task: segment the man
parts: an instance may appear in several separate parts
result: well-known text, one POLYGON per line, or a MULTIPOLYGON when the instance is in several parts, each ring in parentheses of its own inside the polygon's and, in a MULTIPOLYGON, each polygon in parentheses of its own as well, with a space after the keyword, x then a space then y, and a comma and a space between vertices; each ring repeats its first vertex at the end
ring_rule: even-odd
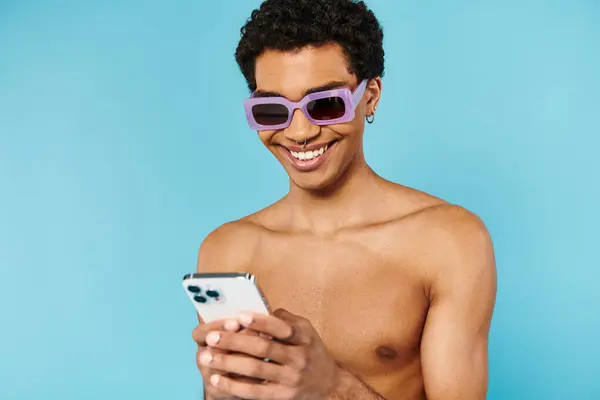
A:
POLYGON ((349 0, 266 0, 245 25, 235 57, 253 95, 245 104, 249 124, 290 175, 290 191, 282 200, 246 218, 220 226, 205 239, 199 251, 198 272, 249 272, 256 275, 267 300, 275 311, 272 316, 244 315, 235 320, 201 324, 193 333, 199 346, 198 361, 208 399, 401 399, 460 400, 484 399, 487 391, 488 335, 495 300, 496 276, 492 244, 483 223, 468 211, 416 190, 386 181, 371 170, 365 161, 362 142, 365 122, 373 122, 381 92, 384 67, 383 33, 374 15, 362 2, 349 0))

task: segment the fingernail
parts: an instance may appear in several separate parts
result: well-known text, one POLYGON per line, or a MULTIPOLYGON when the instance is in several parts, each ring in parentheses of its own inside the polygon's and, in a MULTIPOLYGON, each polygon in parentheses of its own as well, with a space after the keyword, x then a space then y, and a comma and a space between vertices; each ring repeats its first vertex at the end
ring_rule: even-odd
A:
POLYGON ((253 317, 252 315, 247 313, 244 313, 240 315, 238 319, 244 325, 250 325, 253 321, 253 317))
POLYGON ((206 366, 210 364, 212 362, 213 358, 212 354, 210 352, 206 351, 201 353, 199 358, 201 364, 206 366))
POLYGON ((238 327, 238 322, 234 320, 229 320, 225 322, 224 326, 226 330, 230 331, 234 331, 238 330, 239 326, 238 327))
POLYGON ((220 380, 220 376, 218 375, 212 375, 210 379, 211 383, 213 386, 217 386, 220 380))
POLYGON ((220 334, 217 332, 210 332, 206 337, 206 343, 210 345, 215 345, 219 342, 220 338, 220 334))

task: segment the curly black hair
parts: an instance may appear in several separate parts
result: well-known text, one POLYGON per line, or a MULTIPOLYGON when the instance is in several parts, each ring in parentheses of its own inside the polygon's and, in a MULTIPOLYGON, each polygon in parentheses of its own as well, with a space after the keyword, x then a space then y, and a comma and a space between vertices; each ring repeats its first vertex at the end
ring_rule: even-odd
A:
POLYGON ((246 23, 241 29, 241 38, 235 53, 235 57, 251 91, 256 90, 255 71, 255 61, 266 49, 285 51, 296 50, 308 46, 321 46, 333 43, 339 44, 345 51, 350 72, 356 75, 359 81, 384 76, 383 30, 374 14, 363 1, 349 0, 265 0, 259 8, 254 10, 246 23))

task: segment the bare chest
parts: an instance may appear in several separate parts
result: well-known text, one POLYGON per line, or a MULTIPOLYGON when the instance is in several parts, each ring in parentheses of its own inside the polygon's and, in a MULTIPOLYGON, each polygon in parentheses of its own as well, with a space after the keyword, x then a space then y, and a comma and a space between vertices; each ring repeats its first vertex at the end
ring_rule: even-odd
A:
POLYGON ((388 373, 418 358, 419 347, 428 304, 424 289, 423 281, 415 270, 384 251, 351 243, 328 243, 316 241, 274 243, 258 252, 251 268, 258 278, 260 286, 273 309, 284 308, 293 313, 309 319, 336 360, 342 365, 363 376, 375 376, 388 373))

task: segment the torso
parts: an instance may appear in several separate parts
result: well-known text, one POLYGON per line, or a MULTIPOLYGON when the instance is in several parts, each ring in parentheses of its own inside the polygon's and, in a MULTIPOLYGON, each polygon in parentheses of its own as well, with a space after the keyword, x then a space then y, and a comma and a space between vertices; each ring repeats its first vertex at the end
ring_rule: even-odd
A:
POLYGON ((245 229, 251 229, 254 244, 245 264, 245 271, 256 275, 261 289, 273 309, 283 308, 309 319, 338 363, 385 397, 396 399, 425 399, 420 360, 420 344, 429 305, 429 275, 431 271, 426 259, 431 251, 432 231, 429 227, 433 212, 427 212, 443 203, 424 197, 422 207, 412 207, 406 215, 395 213, 393 218, 386 222, 340 232, 329 237, 282 232, 263 226, 269 216, 268 209, 245 220, 245 229))
POLYGON ((412 267, 409 260, 398 256, 396 249, 388 249, 395 244, 376 241, 367 234, 357 232, 345 238, 327 240, 266 233, 256 257, 253 270, 266 297, 273 308, 284 308, 310 320, 333 356, 341 365, 361 378, 368 384, 382 393, 393 393, 400 388, 406 390, 407 383, 420 375, 419 351, 420 339, 428 307, 424 280, 412 267))

